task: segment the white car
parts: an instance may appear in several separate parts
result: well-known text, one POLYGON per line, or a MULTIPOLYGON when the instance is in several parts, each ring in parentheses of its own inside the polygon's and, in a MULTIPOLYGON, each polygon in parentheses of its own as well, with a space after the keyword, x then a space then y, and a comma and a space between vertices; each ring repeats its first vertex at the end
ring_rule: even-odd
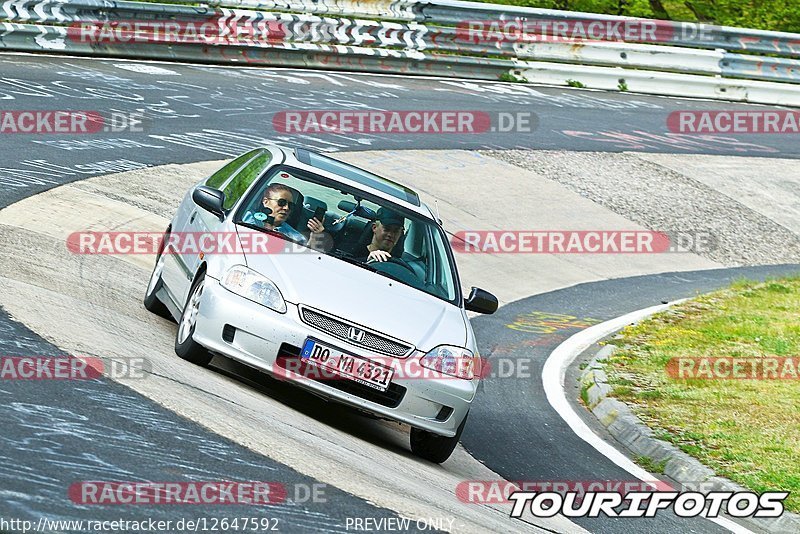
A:
POLYGON ((476 287, 464 299, 450 243, 436 216, 411 189, 356 167, 307 150, 268 146, 242 155, 188 191, 165 233, 164 245, 158 257, 144 299, 146 309, 178 320, 175 350, 180 357, 205 366, 216 353, 290 381, 315 393, 381 417, 411 425, 411 451, 437 464, 446 460, 457 444, 477 389, 479 353, 466 311, 493 313, 499 304, 493 295, 476 287), (210 236, 219 244, 208 251, 186 246, 188 236, 210 236), (380 246, 385 252, 369 253, 380 246))

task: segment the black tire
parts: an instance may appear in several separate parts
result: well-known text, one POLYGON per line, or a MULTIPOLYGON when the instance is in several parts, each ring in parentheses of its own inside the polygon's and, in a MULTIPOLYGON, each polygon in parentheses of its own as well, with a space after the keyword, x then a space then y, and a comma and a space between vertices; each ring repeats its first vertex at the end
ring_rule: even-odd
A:
POLYGON ((163 252, 164 248, 170 233, 168 229, 164 236, 160 249, 156 259, 155 264, 148 283, 143 301, 145 309, 157 315, 170 320, 174 319, 166 306, 157 298, 157 293, 163 286, 163 282, 161 278, 161 273, 163 269, 163 263, 164 259, 163 252))
POLYGON ((194 341, 193 336, 196 325, 196 316, 199 311, 199 302, 204 286, 205 273, 201 273, 197 277, 192 285, 187 301, 178 324, 178 329, 176 333, 175 352, 180 358, 198 365, 205 366, 210 362, 213 356, 206 348, 194 341))
POLYGON ((449 438, 437 435, 430 432, 412 427, 410 435, 410 444, 412 453, 419 457, 438 464, 442 463, 449 458, 457 445, 463 432, 467 419, 466 415, 461 424, 460 424, 454 437, 449 438))

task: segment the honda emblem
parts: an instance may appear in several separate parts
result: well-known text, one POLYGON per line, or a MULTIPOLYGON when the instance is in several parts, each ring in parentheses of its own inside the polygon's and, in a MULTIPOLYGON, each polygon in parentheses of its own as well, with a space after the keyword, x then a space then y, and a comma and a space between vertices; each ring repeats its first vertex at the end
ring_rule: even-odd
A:
POLYGON ((347 337, 352 341, 358 343, 362 342, 365 336, 365 332, 364 331, 354 327, 349 327, 347 337))

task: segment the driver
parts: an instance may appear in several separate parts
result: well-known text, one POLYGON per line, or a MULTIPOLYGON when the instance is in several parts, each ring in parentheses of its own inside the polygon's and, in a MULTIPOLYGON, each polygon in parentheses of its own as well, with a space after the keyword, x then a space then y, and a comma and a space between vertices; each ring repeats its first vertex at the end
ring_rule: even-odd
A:
MULTIPOLYGON (((295 205, 292 189, 282 184, 276 183, 266 187, 262 201, 262 207, 267 208, 265 212, 272 215, 274 220, 271 224, 263 212, 255 214, 249 211, 242 218, 243 222, 260 225, 267 229, 276 231, 301 244, 306 244, 306 238, 290 225, 286 221, 295 205)), ((311 242, 317 241, 321 238, 320 234, 325 230, 323 224, 314 217, 308 221, 307 227, 311 232, 311 242)))
POLYGON ((404 217, 393 211, 383 207, 378 210, 376 220, 372 223, 373 235, 371 242, 365 246, 360 250, 356 250, 353 257, 363 262, 382 262, 387 261, 392 258, 392 251, 402 235, 404 231, 404 217))

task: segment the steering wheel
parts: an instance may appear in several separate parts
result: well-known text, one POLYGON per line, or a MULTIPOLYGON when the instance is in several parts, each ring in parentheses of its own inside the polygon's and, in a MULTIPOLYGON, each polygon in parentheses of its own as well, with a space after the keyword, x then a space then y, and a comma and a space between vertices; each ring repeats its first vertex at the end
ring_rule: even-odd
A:
POLYGON ((368 264, 374 268, 377 273, 384 275, 416 288, 422 289, 423 282, 408 262, 400 258, 392 258, 383 262, 372 262, 368 264))
POLYGON ((384 262, 374 261, 368 263, 374 267, 376 267, 380 264, 384 263, 393 263, 398 265, 410 271, 415 276, 417 276, 416 272, 410 264, 406 260, 399 258, 392 257, 384 262))

